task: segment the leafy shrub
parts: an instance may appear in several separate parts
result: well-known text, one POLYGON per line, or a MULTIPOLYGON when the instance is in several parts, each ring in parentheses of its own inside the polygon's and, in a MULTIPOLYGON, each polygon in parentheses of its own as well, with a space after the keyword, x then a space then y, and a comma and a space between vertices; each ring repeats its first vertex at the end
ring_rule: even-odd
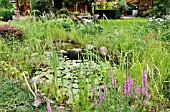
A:
POLYGON ((166 7, 168 7, 167 3, 170 3, 166 1, 169 1, 167 0, 154 0, 153 4, 154 4, 153 8, 149 11, 151 11, 151 15, 157 18, 162 18, 163 16, 163 19, 166 14, 168 12, 166 11, 166 7))
POLYGON ((0 16, 4 17, 2 19, 2 21, 4 21, 12 20, 12 12, 10 10, 6 9, 0 9, 0 16))
POLYGON ((63 28, 67 31, 71 31, 72 27, 73 29, 74 21, 73 23, 72 19, 68 18, 58 18, 60 19, 46 21, 44 24, 46 26, 51 25, 49 26, 57 27, 55 26, 63 28))
POLYGON ((35 10, 39 10, 42 14, 45 10, 45 12, 49 12, 49 4, 48 0, 36 0, 32 2, 32 9, 35 10))
POLYGON ((10 0, 0 0, 0 6, 3 8, 8 8, 9 9, 13 7, 10 0))
POLYGON ((23 40, 23 31, 19 29, 17 29, 17 28, 12 26, 12 27, 8 25, 4 25, 0 26, 0 36, 6 39, 12 39, 12 37, 17 38, 15 39, 23 40))
POLYGON ((56 13, 59 14, 64 14, 68 15, 69 14, 69 10, 68 12, 67 8, 63 8, 61 9, 56 13))
POLYGON ((98 24, 89 23, 85 25, 82 25, 78 26, 78 31, 83 34, 88 36, 89 35, 94 35, 99 33, 103 31, 103 27, 102 26, 98 24))

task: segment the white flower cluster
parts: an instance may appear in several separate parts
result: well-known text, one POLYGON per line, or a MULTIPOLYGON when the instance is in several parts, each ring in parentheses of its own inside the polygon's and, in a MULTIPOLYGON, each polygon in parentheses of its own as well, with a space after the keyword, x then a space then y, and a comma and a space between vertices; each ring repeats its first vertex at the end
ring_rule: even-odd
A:
POLYGON ((166 15, 165 18, 166 19, 160 18, 154 18, 156 17, 149 18, 149 24, 151 22, 155 22, 159 24, 166 22, 168 20, 170 20, 170 15, 166 15))
POLYGON ((153 18, 149 18, 149 22, 155 22, 159 24, 163 23, 164 21, 165 23, 165 19, 152 17, 153 18))

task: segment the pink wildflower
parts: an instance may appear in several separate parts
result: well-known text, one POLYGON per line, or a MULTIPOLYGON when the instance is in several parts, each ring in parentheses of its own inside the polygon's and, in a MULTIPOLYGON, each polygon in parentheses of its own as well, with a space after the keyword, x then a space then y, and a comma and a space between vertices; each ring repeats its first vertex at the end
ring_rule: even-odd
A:
POLYGON ((52 110, 50 106, 50 104, 51 103, 47 102, 47 112, 52 112, 52 110))
POLYGON ((101 93, 100 96, 100 101, 103 102, 105 98, 104 95, 104 93, 101 93))
POLYGON ((116 79, 112 79, 112 86, 115 87, 116 87, 116 83, 117 83, 116 79))
POLYGON ((107 87, 105 83, 103 86, 104 91, 105 90, 106 90, 107 87))

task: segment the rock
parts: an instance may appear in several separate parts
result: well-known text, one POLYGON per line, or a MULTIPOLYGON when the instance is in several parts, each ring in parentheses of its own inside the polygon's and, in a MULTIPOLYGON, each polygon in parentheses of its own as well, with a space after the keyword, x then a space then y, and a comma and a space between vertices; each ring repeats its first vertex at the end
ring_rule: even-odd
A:
POLYGON ((108 55, 108 50, 105 46, 101 46, 103 47, 100 47, 99 51, 101 56, 104 56, 108 55))
POLYGON ((74 54, 79 54, 81 51, 81 49, 79 48, 74 48, 70 51, 74 54))
POLYGON ((111 27, 116 29, 118 27, 115 26, 111 27))
POLYGON ((80 56, 82 50, 79 48, 73 48, 72 50, 68 51, 67 56, 70 60, 77 60, 80 56))

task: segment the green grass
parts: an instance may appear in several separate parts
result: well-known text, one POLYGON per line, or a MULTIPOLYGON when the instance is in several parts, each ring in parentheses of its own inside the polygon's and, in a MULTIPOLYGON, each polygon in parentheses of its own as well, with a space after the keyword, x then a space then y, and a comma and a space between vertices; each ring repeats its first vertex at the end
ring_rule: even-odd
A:
POLYGON ((148 18, 143 18, 137 17, 139 18, 135 18, 123 19, 109 20, 99 20, 99 23, 104 26, 104 29, 106 29, 111 26, 115 26, 120 27, 125 26, 129 26, 135 23, 136 24, 137 23, 141 25, 146 24, 148 22, 148 18))

